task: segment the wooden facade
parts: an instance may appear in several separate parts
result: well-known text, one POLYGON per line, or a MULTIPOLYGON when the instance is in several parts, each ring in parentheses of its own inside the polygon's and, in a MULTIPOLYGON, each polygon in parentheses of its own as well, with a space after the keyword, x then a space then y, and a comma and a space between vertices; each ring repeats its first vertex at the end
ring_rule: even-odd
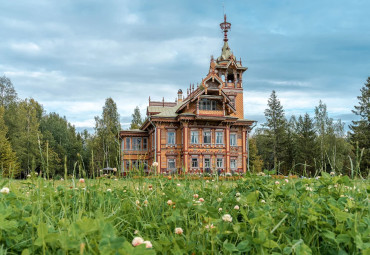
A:
POLYGON ((247 135, 255 121, 244 119, 243 94, 243 74, 247 69, 232 53, 228 45, 227 32, 231 24, 226 22, 226 15, 221 27, 225 33, 224 43, 221 54, 217 59, 211 58, 209 71, 206 77, 196 86, 192 85, 187 90, 186 96, 179 90, 176 102, 154 101, 149 100, 147 111, 147 118, 139 130, 120 131, 121 143, 122 167, 125 172, 130 171, 134 166, 147 171, 157 171, 157 173, 170 173, 174 172, 197 173, 215 172, 219 173, 232 172, 247 172, 247 135), (153 162, 158 162, 158 167, 152 168, 153 162))

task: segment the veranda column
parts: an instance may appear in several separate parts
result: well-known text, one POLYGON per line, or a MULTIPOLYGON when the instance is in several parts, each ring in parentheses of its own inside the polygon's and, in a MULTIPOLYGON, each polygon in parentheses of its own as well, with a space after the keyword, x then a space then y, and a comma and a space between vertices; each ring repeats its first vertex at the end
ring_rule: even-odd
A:
POLYGON ((157 173, 159 174, 161 171, 161 128, 159 127, 157 127, 156 148, 157 146, 156 151, 157 151, 156 153, 157 157, 156 161, 158 162, 157 173))
POLYGON ((183 143, 184 149, 184 160, 183 164, 185 169, 185 173, 189 172, 188 171, 188 160, 189 156, 188 147, 189 142, 188 129, 188 123, 184 122, 183 125, 183 137, 184 145, 183 143))
POLYGON ((249 155, 247 155, 246 145, 246 142, 248 138, 246 132, 246 128, 243 128, 242 131, 242 161, 243 173, 246 173, 247 169, 247 156, 249 157, 249 155))
POLYGON ((229 172, 230 158, 230 127, 228 124, 226 127, 226 163, 225 161, 226 167, 225 165, 226 172, 229 172))

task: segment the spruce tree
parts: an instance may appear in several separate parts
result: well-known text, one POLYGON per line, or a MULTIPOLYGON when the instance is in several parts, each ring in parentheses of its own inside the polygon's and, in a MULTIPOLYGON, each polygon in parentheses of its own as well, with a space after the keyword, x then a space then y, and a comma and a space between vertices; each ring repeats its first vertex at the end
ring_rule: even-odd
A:
POLYGON ((364 151, 361 161, 360 168, 362 172, 368 172, 370 167, 370 77, 368 77, 367 81, 361 89, 361 95, 357 97, 359 101, 357 106, 354 106, 355 110, 351 111, 361 119, 352 122, 352 125, 350 125, 351 132, 350 135, 351 142, 356 150, 358 145, 358 149, 363 149, 364 151))
POLYGON ((303 174, 309 173, 313 174, 315 170, 315 159, 317 156, 318 147, 317 144, 316 134, 313 121, 307 113, 303 117, 299 116, 296 127, 296 136, 295 140, 296 156, 297 163, 301 164, 300 165, 301 173, 304 168, 307 172, 303 174))
POLYGON ((132 119, 130 127, 131 131, 133 129, 139 129, 143 123, 143 121, 141 115, 140 110, 138 106, 136 106, 135 110, 134 108, 134 113, 132 115, 132 119))
POLYGON ((284 112, 283 107, 280 102, 276 95, 276 92, 273 90, 269 99, 268 100, 268 104, 269 108, 266 109, 264 113, 266 118, 266 123, 262 125, 266 128, 266 132, 269 139, 269 143, 272 149, 273 165, 275 170, 278 170, 278 166, 283 162, 285 156, 286 134, 287 123, 284 112))

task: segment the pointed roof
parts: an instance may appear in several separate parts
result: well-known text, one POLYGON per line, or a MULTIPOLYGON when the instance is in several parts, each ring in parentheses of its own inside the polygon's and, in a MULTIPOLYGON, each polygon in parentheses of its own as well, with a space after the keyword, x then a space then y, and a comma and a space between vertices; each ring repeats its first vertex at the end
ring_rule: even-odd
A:
POLYGON ((220 61, 229 60, 231 56, 232 56, 235 61, 235 56, 233 56, 233 53, 231 51, 227 41, 225 41, 223 46, 222 49, 221 56, 216 60, 220 61))

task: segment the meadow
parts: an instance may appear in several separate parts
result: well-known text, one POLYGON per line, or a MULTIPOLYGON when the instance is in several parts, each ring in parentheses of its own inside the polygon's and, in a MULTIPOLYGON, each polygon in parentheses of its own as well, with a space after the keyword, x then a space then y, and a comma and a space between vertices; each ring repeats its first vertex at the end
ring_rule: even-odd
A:
POLYGON ((128 178, 117 178, 50 180, 35 176, 23 180, 0 179, 0 254, 198 254, 370 254, 369 181, 324 173, 318 178, 296 178, 284 177, 279 179, 266 175, 247 175, 239 178, 214 176, 205 178, 167 176, 128 178))

